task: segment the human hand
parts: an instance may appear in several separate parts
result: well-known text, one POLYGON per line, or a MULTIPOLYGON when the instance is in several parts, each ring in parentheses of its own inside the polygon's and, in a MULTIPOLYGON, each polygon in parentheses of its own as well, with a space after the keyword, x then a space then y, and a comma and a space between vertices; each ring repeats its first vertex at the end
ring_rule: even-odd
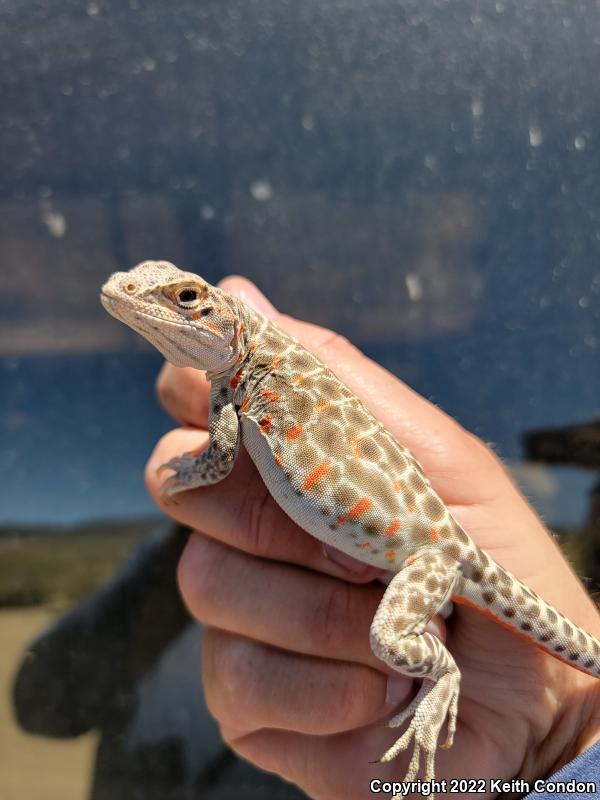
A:
MULTIPOLYGON (((180 589, 192 614, 206 625, 202 667, 207 702, 230 746, 243 757, 300 785, 311 797, 364 799, 371 779, 398 780, 404 776, 410 751, 389 764, 370 764, 396 740, 398 734, 382 724, 411 693, 412 681, 396 676, 373 656, 367 643, 370 623, 384 589, 371 582, 377 572, 334 554, 293 524, 270 496, 248 455, 242 450, 232 474, 219 484, 178 495, 176 505, 160 498, 157 466, 207 440, 208 385, 200 371, 165 366, 159 379, 159 394, 168 412, 188 426, 169 433, 159 443, 147 466, 147 483, 156 501, 174 518, 203 532, 192 536, 179 566, 180 589)), ((597 636, 600 632, 598 613, 544 527, 513 484, 499 461, 487 447, 436 408, 331 332, 277 314, 249 282, 230 278, 224 287, 268 315, 322 358, 422 465, 437 492, 478 545, 568 617, 597 636)), ((472 609, 459 607, 446 628, 439 620, 437 626, 462 673, 458 726, 453 749, 436 753, 436 777, 538 778, 549 774, 600 738, 600 726, 595 719, 597 692, 595 680, 553 659, 472 609)))

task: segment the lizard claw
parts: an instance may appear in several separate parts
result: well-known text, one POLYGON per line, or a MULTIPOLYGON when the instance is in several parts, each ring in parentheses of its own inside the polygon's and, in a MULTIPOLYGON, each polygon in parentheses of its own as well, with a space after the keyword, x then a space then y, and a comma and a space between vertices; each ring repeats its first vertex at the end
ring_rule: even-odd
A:
POLYGON ((168 462, 161 464, 157 469, 155 474, 159 475, 166 470, 172 470, 177 473, 179 468, 181 464, 181 460, 179 457, 171 458, 168 462))
POLYGON ((185 491, 195 486, 193 479, 195 474, 195 469, 198 462, 198 455, 191 451, 180 456, 172 458, 157 469, 157 476, 166 470, 171 470, 175 473, 165 480, 160 487, 160 496, 164 499, 172 497, 172 495, 185 491))
MULTIPOLYGON (((159 491, 159 496, 165 503, 170 502, 177 504, 172 496, 186 487, 179 488, 181 484, 176 474, 166 479, 161 485, 159 491)), ((162 467, 157 470, 157 474, 163 469, 162 467)))

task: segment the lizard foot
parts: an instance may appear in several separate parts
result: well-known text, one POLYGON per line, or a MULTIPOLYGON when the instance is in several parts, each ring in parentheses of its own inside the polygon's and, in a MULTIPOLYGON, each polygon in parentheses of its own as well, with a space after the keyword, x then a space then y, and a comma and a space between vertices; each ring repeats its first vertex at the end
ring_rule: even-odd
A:
POLYGON ((388 722, 388 726, 397 727, 412 715, 410 725, 405 732, 385 754, 378 760, 382 763, 387 763, 408 747, 412 740, 414 745, 413 752, 404 781, 415 781, 420 765, 422 752, 425 760, 424 781, 432 781, 434 777, 434 761, 438 738, 445 720, 447 719, 447 737, 442 747, 446 749, 452 746, 456 724, 460 677, 458 671, 445 674, 433 685, 428 681, 424 682, 416 696, 407 707, 388 722))
POLYGON ((182 456, 173 458, 164 464, 157 469, 157 476, 165 470, 173 470, 174 474, 166 479, 162 484, 159 491, 162 498, 168 498, 175 494, 186 490, 193 487, 191 485, 195 466, 198 460, 195 453, 184 453, 182 456))

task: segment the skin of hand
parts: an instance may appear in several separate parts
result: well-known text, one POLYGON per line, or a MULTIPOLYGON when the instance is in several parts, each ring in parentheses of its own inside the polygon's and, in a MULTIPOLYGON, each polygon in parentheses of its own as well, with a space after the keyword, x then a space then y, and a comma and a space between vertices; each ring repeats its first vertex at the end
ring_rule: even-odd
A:
MULTIPOLYGON (((202 671, 207 703, 226 741, 240 756, 299 785, 311 798, 358 800, 368 795, 370 779, 402 780, 413 747, 388 764, 373 763, 400 735, 383 724, 417 690, 411 679, 396 675, 374 657, 369 648, 369 626, 384 590, 376 571, 328 548, 293 524, 271 497, 243 447, 231 475, 218 484, 184 493, 169 501, 160 497, 158 467, 172 458, 207 443, 208 385, 202 372, 165 365, 158 379, 158 394, 166 410, 184 426, 162 437, 148 463, 145 477, 153 498, 171 517, 195 529, 179 564, 179 588, 192 615, 206 626, 203 643, 202 671)), ((422 464, 436 491, 479 546, 563 613, 595 636, 600 636, 600 615, 546 529, 512 482, 498 458, 482 442, 335 333, 278 314, 258 289, 243 278, 228 278, 221 286, 274 320, 327 363, 401 443, 407 445, 422 464)), ((546 777, 600 739, 599 686, 597 680, 559 662, 469 607, 457 606, 447 623, 436 617, 429 628, 445 640, 462 673, 458 726, 453 748, 436 754, 436 778, 521 778, 529 780, 546 777)))

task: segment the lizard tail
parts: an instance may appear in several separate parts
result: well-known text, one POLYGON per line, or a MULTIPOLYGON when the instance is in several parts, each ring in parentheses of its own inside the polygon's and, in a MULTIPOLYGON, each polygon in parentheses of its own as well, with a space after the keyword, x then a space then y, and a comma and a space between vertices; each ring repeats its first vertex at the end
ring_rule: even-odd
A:
POLYGON ((476 548, 476 559, 463 564, 463 572, 452 598, 454 602, 473 607, 552 656, 588 674, 600 677, 600 642, 568 619, 478 548, 476 548))

